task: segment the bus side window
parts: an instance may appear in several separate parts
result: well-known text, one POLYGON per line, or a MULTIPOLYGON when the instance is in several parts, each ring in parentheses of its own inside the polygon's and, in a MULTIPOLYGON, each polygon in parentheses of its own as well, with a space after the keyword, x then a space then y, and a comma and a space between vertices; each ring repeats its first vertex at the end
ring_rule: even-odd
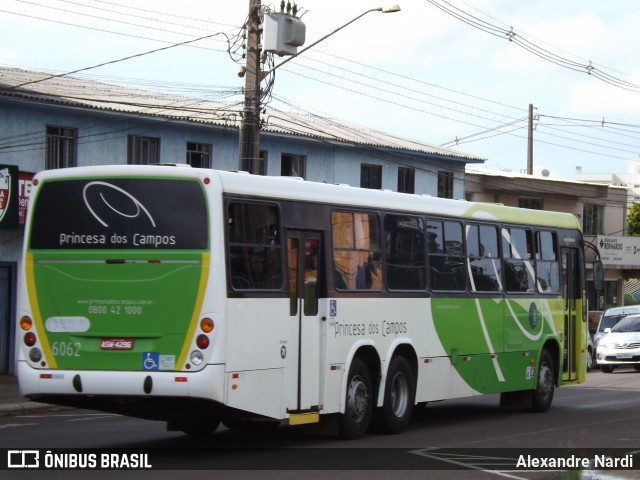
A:
POLYGON ((379 218, 376 214, 356 212, 333 211, 332 216, 332 229, 334 272, 334 283, 337 290, 381 290, 383 276, 381 263, 380 234, 379 218))
POLYGON ((281 261, 282 255, 279 234, 280 230, 278 209, 273 205, 255 204, 234 202, 229 204, 227 221, 228 255, 228 265, 231 287, 236 290, 253 289, 278 289, 282 288, 283 279, 281 261))
POLYGON ((429 256, 429 282, 432 290, 462 291, 466 289, 466 275, 462 227, 461 223, 452 221, 428 220, 427 225, 427 236, 429 256))
POLYGON ((504 265, 505 273, 505 287, 507 291, 514 292, 534 292, 534 279, 535 275, 533 261, 532 263, 533 253, 532 231, 528 229, 508 227, 504 227, 502 230, 504 265))
POLYGON ((469 272, 469 279, 472 291, 497 291, 502 290, 501 271, 501 262, 499 257, 497 229, 493 226, 485 225, 475 225, 471 224, 467 226, 467 249, 469 272))
POLYGON ((391 290, 424 290, 426 286, 426 263, 424 241, 425 237, 424 220, 418 217, 388 214, 384 219, 385 257, 387 287, 391 290))
POLYGON ((557 233, 548 231, 538 231, 536 234, 536 271, 537 275, 536 280, 538 291, 543 293, 560 292, 560 278, 559 257, 557 251, 557 233))

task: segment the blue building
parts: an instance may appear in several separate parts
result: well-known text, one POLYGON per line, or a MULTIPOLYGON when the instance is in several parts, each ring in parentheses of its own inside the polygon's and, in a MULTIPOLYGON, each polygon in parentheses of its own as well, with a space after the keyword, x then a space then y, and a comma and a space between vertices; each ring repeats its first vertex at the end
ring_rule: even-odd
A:
MULTIPOLYGON (((226 170, 244 170, 254 174, 299 176, 311 181, 348 184, 365 188, 384 189, 451 198, 464 198, 464 165, 485 162, 482 158, 329 118, 269 109, 262 116, 260 159, 243 161, 239 160, 239 129, 242 107, 199 98, 173 95, 112 85, 85 79, 0 67, 0 173, 4 167, 19 167, 19 191, 22 216, 28 205, 30 178, 40 170, 67 167, 112 164, 186 163, 193 166, 226 170)), ((22 247, 23 225, 4 227, 0 220, 0 372, 12 372, 12 346, 17 267, 22 247)))

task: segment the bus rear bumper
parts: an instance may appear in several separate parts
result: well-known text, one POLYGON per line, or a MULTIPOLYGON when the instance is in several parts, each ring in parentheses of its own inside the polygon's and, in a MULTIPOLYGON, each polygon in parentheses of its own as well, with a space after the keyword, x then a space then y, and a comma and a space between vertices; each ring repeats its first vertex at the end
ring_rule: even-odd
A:
POLYGON ((222 403, 224 399, 225 374, 223 365, 210 365, 197 372, 167 372, 163 371, 143 372, 129 372, 33 369, 24 361, 18 361, 17 372, 20 394, 28 398, 59 396, 151 397, 198 398, 222 403))

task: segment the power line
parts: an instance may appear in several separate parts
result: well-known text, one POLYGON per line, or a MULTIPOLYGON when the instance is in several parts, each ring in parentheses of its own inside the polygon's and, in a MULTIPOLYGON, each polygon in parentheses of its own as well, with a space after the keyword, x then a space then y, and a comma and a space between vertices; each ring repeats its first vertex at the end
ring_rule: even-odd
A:
POLYGON ((38 83, 52 79, 70 75, 108 65, 144 56, 161 51, 170 49, 176 47, 185 45, 216 36, 222 33, 216 33, 214 34, 208 35, 194 39, 174 44, 156 49, 110 61, 101 63, 96 65, 75 70, 59 74, 55 74, 39 79, 32 80, 18 85, 13 86, 13 88, 17 88, 36 83, 38 83))
POLYGON ((627 90, 635 92, 640 92, 640 85, 635 84, 621 79, 607 73, 599 68, 590 61, 587 64, 574 61, 554 53, 545 48, 539 46, 520 35, 514 31, 513 26, 508 30, 492 24, 472 15, 453 5, 445 0, 425 0, 429 3, 449 15, 473 27, 497 37, 505 39, 517 45, 527 51, 547 61, 568 69, 588 74, 608 84, 627 90))
MULTIPOLYGON (((435 112, 422 109, 413 108, 411 105, 407 105, 402 102, 391 101, 378 95, 366 95, 370 98, 374 98, 377 100, 392 104, 401 108, 408 109, 438 117, 482 129, 482 131, 459 137, 458 144, 466 143, 483 140, 499 135, 512 135, 518 138, 525 138, 514 134, 519 128, 506 130, 509 127, 505 127, 501 130, 499 126, 494 126, 478 125, 473 123, 462 121, 454 116, 440 115, 435 112), (459 141, 465 138, 466 141, 459 141)), ((459 95, 464 95, 468 97, 494 103, 495 104, 522 111, 523 109, 471 95, 425 82, 405 75, 396 74, 396 78, 405 79, 414 82, 418 82, 422 85, 426 85, 447 90, 459 95)), ((441 98, 434 95, 430 95, 425 92, 421 92, 415 89, 394 83, 390 82, 386 82, 380 79, 374 78, 375 81, 383 85, 411 92, 415 92, 416 94, 428 96, 439 99, 441 98)), ((408 95, 403 96, 410 101, 416 101, 424 103, 428 105, 433 105, 446 110, 459 113, 466 115, 473 115, 472 113, 466 112, 451 108, 446 105, 440 105, 424 101, 408 95)), ((469 105, 463 102, 459 102, 449 99, 441 99, 446 102, 450 102, 461 106, 465 108, 473 109, 479 111, 485 111, 495 115, 501 115, 502 117, 510 118, 510 116, 469 105)), ((366 76, 359 72, 348 70, 326 62, 319 62, 330 67, 328 68, 335 68, 361 77, 366 76)), ((394 74, 393 72, 390 72, 358 62, 351 61, 344 59, 354 64, 369 69, 390 74, 394 74)), ((104 4, 115 5, 122 8, 130 8, 144 12, 151 12, 153 11, 142 9, 138 9, 134 7, 129 7, 114 2, 98 1, 98 3, 104 4)), ((346 88, 339 84, 326 82, 322 82, 332 87, 341 89, 360 94, 357 90, 346 88)), ((375 90, 386 94, 399 95, 394 91, 377 86, 371 86, 375 90)), ((335 74, 330 74, 341 82, 355 82, 356 85, 362 85, 362 82, 351 80, 335 74)), ((558 135, 555 138, 562 138, 571 141, 577 141, 558 135)), ((153 12, 154 14, 172 16, 172 15, 159 12, 153 12)), ((478 116, 481 120, 486 120, 495 121, 486 117, 478 116)), ((302 76, 306 78, 310 78, 315 81, 321 81, 318 79, 303 75, 302 76)), ((235 94, 234 90, 229 90, 227 94, 231 95, 235 94)), ((64 0, 67 3, 79 5, 78 3, 64 0)), ((289 72, 299 76, 299 73, 289 71, 289 72)), ((78 27, 89 28, 81 25, 74 25, 78 27)), ((180 17, 192 20, 197 20, 187 17, 180 17)), ((270 92, 271 90, 267 88, 264 92, 270 92)), ((314 70, 312 67, 302 67, 314 70)), ((110 32, 108 33, 121 34, 117 32, 110 32)), ((85 70, 84 68, 76 71, 77 72, 85 70)), ((228 38, 226 43, 230 44, 228 38)), ((87 67, 87 69, 98 67, 87 67)), ((97 8, 91 7, 87 6, 87 8, 97 8)), ((138 17, 142 19, 147 17, 138 17)), ((156 21, 163 22, 159 20, 151 20, 156 21)), ((226 52, 229 53, 229 47, 226 52)), ((337 58, 342 58, 335 56, 331 56, 337 58)), ((166 23, 174 23, 172 22, 164 22, 166 23)), ((572 148, 566 146, 564 148, 572 148)), ((67 74, 72 73, 67 71, 67 74)), ((122 61, 123 59, 117 60, 122 61)))

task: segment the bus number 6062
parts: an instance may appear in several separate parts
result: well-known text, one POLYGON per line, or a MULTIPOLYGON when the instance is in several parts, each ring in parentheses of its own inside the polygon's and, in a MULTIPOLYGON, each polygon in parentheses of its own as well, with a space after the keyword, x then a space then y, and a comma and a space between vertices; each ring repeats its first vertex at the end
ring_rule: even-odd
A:
POLYGON ((52 354, 55 356, 70 357, 79 357, 80 355, 81 344, 78 342, 54 342, 51 347, 52 354))

